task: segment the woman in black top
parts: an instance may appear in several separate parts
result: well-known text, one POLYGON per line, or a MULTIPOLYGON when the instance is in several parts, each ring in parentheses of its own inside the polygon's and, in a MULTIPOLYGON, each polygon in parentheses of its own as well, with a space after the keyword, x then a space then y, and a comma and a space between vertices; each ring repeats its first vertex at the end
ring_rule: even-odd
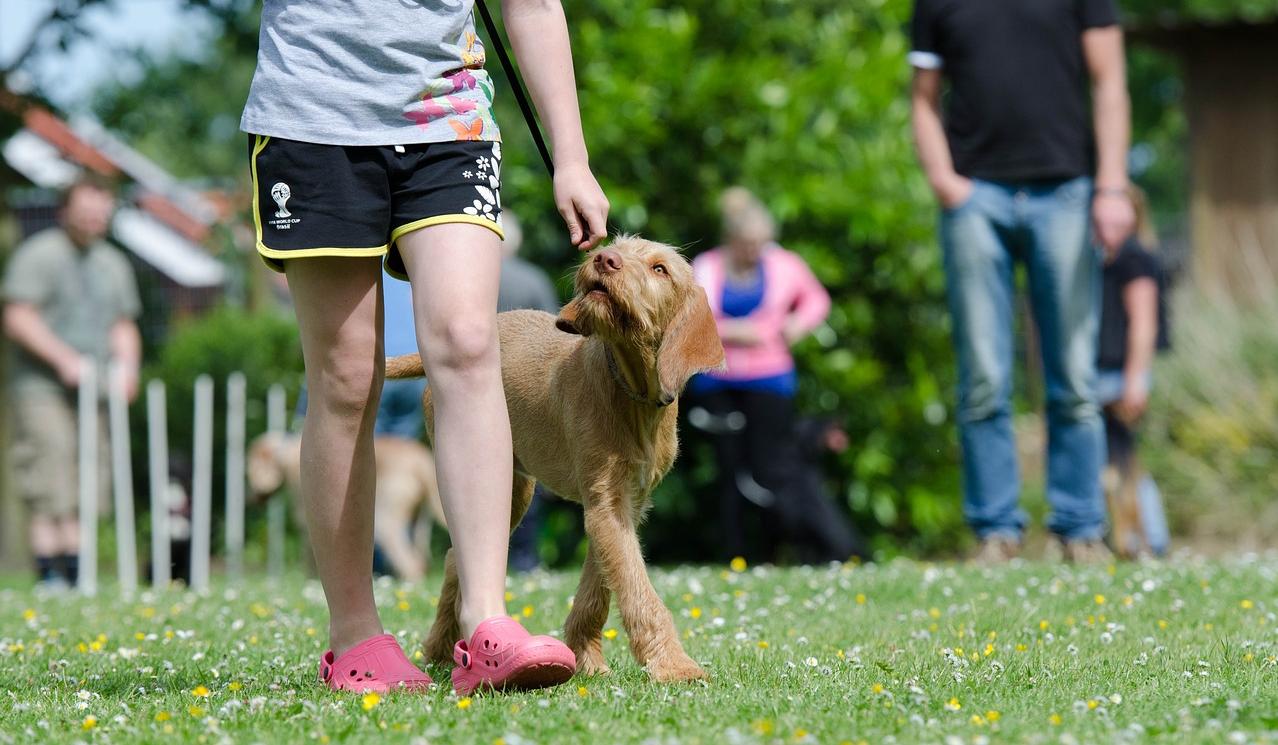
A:
MULTIPOLYGON (((1109 465, 1124 474, 1130 466, 1136 445, 1136 426, 1146 409, 1152 380, 1152 362, 1156 352, 1168 347, 1165 307, 1165 280, 1160 260, 1152 250, 1157 244, 1144 193, 1132 186, 1131 194, 1137 217, 1137 231, 1105 265, 1103 277, 1101 330, 1098 351, 1098 398, 1104 409, 1109 465)), ((1137 488, 1144 537, 1151 551, 1160 555, 1167 550, 1168 532, 1160 495, 1152 478, 1144 473, 1137 488)))

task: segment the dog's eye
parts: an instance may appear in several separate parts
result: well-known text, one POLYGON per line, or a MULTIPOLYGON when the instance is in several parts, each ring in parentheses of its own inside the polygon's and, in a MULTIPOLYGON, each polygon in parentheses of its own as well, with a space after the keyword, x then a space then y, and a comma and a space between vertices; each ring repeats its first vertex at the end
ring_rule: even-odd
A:
POLYGON ((668 274, 667 268, 662 264, 657 264, 652 267, 654 271, 660 274, 668 274))

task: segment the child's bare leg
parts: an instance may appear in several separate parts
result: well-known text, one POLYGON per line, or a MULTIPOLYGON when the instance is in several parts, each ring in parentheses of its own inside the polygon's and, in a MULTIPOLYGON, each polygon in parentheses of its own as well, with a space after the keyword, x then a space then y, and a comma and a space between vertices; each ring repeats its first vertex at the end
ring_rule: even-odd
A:
POLYGON ((376 474, 372 434, 384 372, 380 259, 317 257, 287 260, 286 271, 296 311, 305 361, 308 401, 301 442, 301 489, 310 541, 330 612, 330 642, 336 657, 367 638, 383 633, 372 593, 372 567, 375 481, 376 474))
POLYGON ((435 456, 442 503, 453 545, 461 596, 458 615, 463 636, 469 638, 482 620, 505 614, 504 596, 510 517, 513 460, 510 427, 502 385, 496 322, 496 305, 502 248, 495 232, 472 224, 446 224, 427 227, 400 237, 398 244, 412 283, 419 344, 435 407, 435 456))

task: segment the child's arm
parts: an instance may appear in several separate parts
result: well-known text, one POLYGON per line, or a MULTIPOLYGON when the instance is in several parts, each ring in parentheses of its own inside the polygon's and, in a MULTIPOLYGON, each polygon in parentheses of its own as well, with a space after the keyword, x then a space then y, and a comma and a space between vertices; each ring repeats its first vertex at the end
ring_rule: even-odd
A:
POLYGON ((593 247, 606 236, 609 204, 590 169, 581 125, 569 39, 564 13, 559 0, 502 0, 503 20, 517 59, 527 81, 534 103, 549 133, 555 167, 554 188, 556 204, 567 225, 572 242, 583 250, 593 247))
POLYGON ((1158 334, 1158 286, 1155 279, 1148 277, 1140 277, 1126 284, 1122 293, 1124 309, 1128 318, 1126 360, 1124 368, 1124 383, 1122 397, 1116 406, 1120 417, 1129 423, 1135 422, 1144 412, 1148 399, 1148 382, 1158 334))

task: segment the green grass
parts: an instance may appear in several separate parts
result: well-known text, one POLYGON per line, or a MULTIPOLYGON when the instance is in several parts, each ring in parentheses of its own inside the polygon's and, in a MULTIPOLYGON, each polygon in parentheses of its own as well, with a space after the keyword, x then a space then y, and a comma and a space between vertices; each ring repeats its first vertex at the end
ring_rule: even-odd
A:
MULTIPOLYGON (((366 709, 360 696, 329 693, 314 682, 316 659, 324 643, 326 617, 319 586, 299 579, 278 587, 254 580, 201 597, 177 591, 128 600, 39 597, 28 591, 0 590, 0 742, 218 742, 589 743, 956 742, 1278 742, 1278 559, 1086 568, 1025 564, 994 570, 899 562, 883 566, 731 570, 717 567, 654 571, 657 588, 670 605, 689 651, 714 677, 708 685, 652 685, 628 655, 624 630, 604 642, 613 673, 540 692, 457 698, 443 685, 424 696, 393 695, 366 709)), ((554 630, 566 614, 575 576, 539 573, 511 579, 509 609, 535 631, 554 630)), ((421 587, 377 586, 385 624, 412 648, 429 622, 437 578, 421 587)), ((433 668, 436 680, 447 680, 448 670, 433 668)))

